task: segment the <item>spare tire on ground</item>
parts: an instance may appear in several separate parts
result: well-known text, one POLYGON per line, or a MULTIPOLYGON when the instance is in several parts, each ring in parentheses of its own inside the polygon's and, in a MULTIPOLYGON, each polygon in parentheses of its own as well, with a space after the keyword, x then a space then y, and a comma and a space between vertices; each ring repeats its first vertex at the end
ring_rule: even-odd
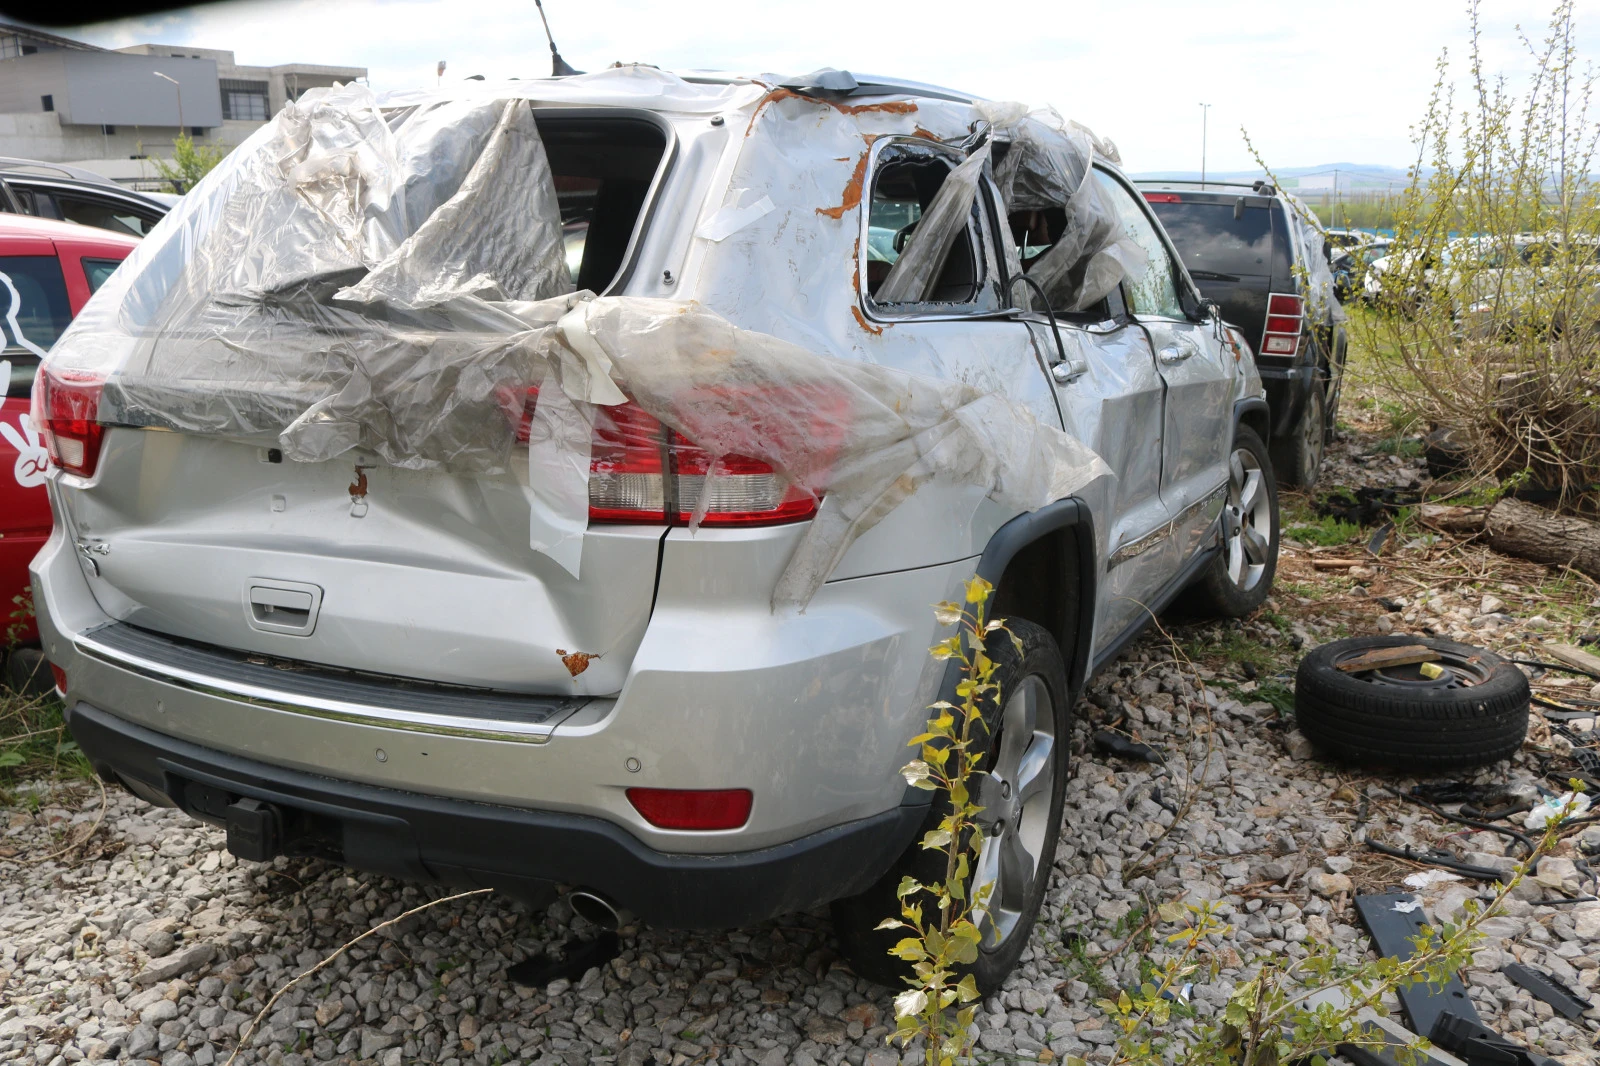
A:
MULTIPOLYGON (((1301 661, 1296 678, 1296 716, 1299 729, 1326 756, 1359 764, 1425 773, 1435 769, 1486 764, 1511 756, 1521 747, 1528 727, 1530 696, 1528 680, 1515 665, 1487 650, 1436 638, 1405 636, 1342 639, 1316 648, 1301 661), (1374 651, 1419 647, 1434 657, 1431 662, 1414 661, 1360 668, 1374 651)), ((1389 655, 1414 660, 1420 657, 1393 652, 1389 655)))

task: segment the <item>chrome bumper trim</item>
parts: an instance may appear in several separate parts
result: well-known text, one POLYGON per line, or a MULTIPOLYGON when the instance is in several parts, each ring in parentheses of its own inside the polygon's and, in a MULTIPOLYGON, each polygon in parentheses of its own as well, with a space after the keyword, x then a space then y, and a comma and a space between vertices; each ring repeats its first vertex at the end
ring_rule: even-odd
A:
POLYGON ((91 633, 74 637, 75 650, 89 657, 162 683, 178 686, 205 695, 274 710, 338 722, 446 736, 534 744, 546 743, 560 720, 535 724, 492 720, 473 725, 459 717, 351 703, 277 691, 248 684, 208 677, 185 669, 158 663, 95 642, 91 633))

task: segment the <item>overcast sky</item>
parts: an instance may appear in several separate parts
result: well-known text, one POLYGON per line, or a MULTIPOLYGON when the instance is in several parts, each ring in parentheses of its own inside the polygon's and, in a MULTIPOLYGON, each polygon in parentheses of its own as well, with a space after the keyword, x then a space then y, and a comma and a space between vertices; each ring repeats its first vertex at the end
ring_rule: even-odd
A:
MULTIPOLYGON (((1468 24, 1464 0, 1345 0, 1321 5, 1274 0, 1126 0, 1088 4, 1043 0, 1005 0, 999 3, 872 3, 861 0, 812 0, 796 5, 729 0, 545 0, 563 58, 588 71, 621 59, 680 69, 805 72, 824 65, 939 83, 989 97, 1052 105, 1119 143, 1126 170, 1197 169, 1201 150, 1200 101, 1211 103, 1208 165, 1218 171, 1252 166, 1239 128, 1245 127, 1274 168, 1344 162, 1406 166, 1414 157, 1408 130, 1422 112, 1440 52, 1464 58, 1468 24)), ((432 85, 437 60, 448 60, 447 78, 548 75, 548 51, 533 0, 248 0, 64 31, 107 47, 149 42, 232 49, 240 63, 266 65, 295 61, 366 66, 375 89, 432 85)), ((1526 51, 1517 38, 1518 23, 1536 39, 1544 37, 1553 0, 1487 0, 1481 18, 1489 70, 1525 75, 1526 51)), ((1592 57, 1600 31, 1600 0, 1577 0, 1581 53, 1592 57)))

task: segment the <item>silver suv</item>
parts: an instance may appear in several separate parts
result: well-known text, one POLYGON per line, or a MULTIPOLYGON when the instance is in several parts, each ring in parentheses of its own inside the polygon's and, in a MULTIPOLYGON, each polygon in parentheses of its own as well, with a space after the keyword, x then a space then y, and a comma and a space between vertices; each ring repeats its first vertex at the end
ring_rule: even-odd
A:
POLYGON ((574 887, 661 925, 729 928, 832 902, 843 946, 862 973, 893 979, 875 924, 895 912, 893 885, 926 856, 915 844, 936 809, 897 773, 931 703, 958 680, 926 651, 941 635, 930 610, 976 572, 996 584, 994 615, 1010 619, 1023 650, 1003 649, 990 752, 990 835, 974 876, 994 884, 978 981, 995 988, 1023 950, 1051 870, 1068 767, 1069 711, 1088 678, 1180 592, 1226 616, 1248 613, 1267 596, 1277 553, 1276 489, 1263 444, 1268 412, 1249 350, 1201 298, 1150 209, 1114 165, 1115 148, 1053 114, 828 70, 801 79, 695 78, 627 66, 593 75, 373 99, 361 86, 308 93, 228 158, 144 242, 49 355, 34 397, 50 451, 55 530, 32 566, 43 638, 77 742, 106 780, 222 827, 241 858, 310 855, 403 879, 498 887, 541 901, 574 887))

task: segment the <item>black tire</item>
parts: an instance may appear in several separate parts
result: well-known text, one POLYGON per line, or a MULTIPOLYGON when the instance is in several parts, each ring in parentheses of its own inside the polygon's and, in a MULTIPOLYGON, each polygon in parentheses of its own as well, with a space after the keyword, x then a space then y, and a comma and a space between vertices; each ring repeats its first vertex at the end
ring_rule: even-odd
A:
POLYGON ((1212 617, 1244 617, 1260 607, 1269 594, 1275 574, 1279 545, 1278 496, 1273 464, 1261 439, 1251 428, 1241 425, 1236 430, 1233 452, 1230 456, 1228 496, 1222 517, 1223 541, 1220 551, 1185 592, 1182 607, 1190 614, 1212 617), (1234 552, 1246 553, 1248 545, 1258 545, 1258 540, 1247 540, 1246 529, 1260 533, 1266 525, 1264 560, 1256 565, 1249 554, 1236 560, 1234 552), (1258 501, 1245 499, 1249 470, 1239 469, 1251 465, 1261 474, 1257 486, 1263 498, 1258 501), (1237 563, 1251 564, 1236 570, 1237 563))
POLYGON ((1337 435, 1338 414, 1341 400, 1344 371, 1348 353, 1348 338, 1344 327, 1336 324, 1333 328, 1333 354, 1326 368, 1328 384, 1325 408, 1325 444, 1332 444, 1337 435))
POLYGON ((1326 397, 1320 381, 1314 381, 1298 420, 1286 435, 1273 440, 1271 454, 1272 462, 1279 485, 1307 490, 1314 486, 1320 471, 1326 443, 1326 397))
POLYGON ((1485 650, 1437 638, 1390 636, 1341 640, 1317 647, 1302 660, 1296 677, 1296 718, 1300 730, 1319 750, 1334 758, 1366 766, 1399 768, 1416 774, 1443 768, 1488 764, 1512 756, 1522 745, 1528 728, 1530 695, 1528 680, 1515 665, 1485 650), (1445 677, 1429 680, 1417 664, 1352 674, 1338 669, 1336 665, 1368 650, 1419 644, 1439 652, 1445 677))
MULTIPOLYGON (((1048 717, 1041 706, 1025 752, 1031 751, 1046 723, 1055 730, 1045 763, 1054 775, 1035 797, 1042 801, 1047 786, 1049 802, 1043 810, 1029 810, 1021 789, 1009 835, 1040 841, 1035 865, 1025 888, 1015 894, 1016 907, 1004 910, 994 922, 1007 930, 997 944, 988 943, 994 927, 980 923, 986 934, 977 961, 968 968, 984 996, 998 990, 1015 965, 1027 944, 1049 884, 1060 827, 1069 763, 1071 716, 1063 658, 1054 638, 1044 629, 1020 618, 1007 621, 1022 644, 1022 655, 1003 637, 990 642, 989 652, 998 665, 994 678, 1000 686, 1000 705, 985 707, 985 719, 992 723, 1010 720, 1015 700, 1026 691, 1050 700, 1048 717)), ((905 875, 926 884, 943 881, 946 867, 944 851, 921 848, 922 834, 936 827, 949 809, 945 796, 937 796, 916 839, 877 883, 859 895, 834 902, 832 920, 844 956, 858 974, 895 989, 902 988, 912 968, 887 951, 906 935, 903 930, 876 930, 884 919, 901 917, 896 889, 905 875)), ((986 744, 985 769, 992 769, 1008 755, 1006 729, 1000 728, 986 744)), ((991 846, 1010 839, 1005 830, 987 834, 991 846)), ((1009 792, 991 805, 991 818, 1011 796, 1009 792)), ((981 871, 981 862, 973 862, 975 877, 981 871)))
POLYGON ((5 688, 20 696, 32 698, 47 696, 54 692, 54 679, 48 662, 38 647, 20 646, 12 649, 5 657, 3 676, 5 688))

